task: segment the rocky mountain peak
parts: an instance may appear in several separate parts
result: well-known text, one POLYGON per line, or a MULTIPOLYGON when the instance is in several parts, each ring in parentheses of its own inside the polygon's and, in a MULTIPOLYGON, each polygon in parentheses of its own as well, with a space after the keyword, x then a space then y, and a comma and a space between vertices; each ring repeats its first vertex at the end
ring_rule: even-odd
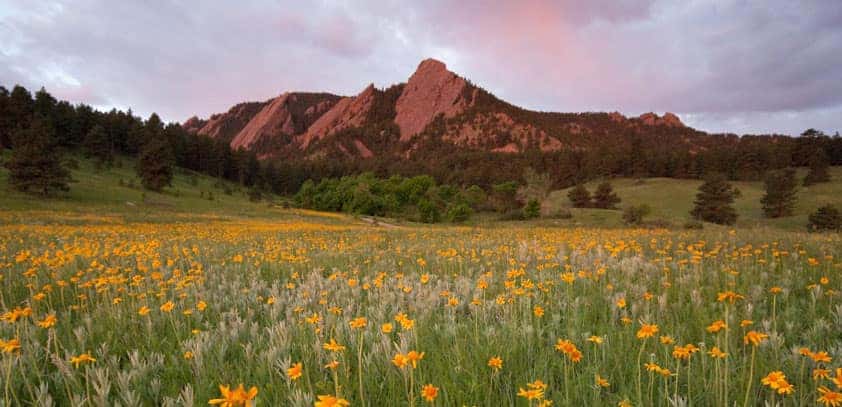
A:
POLYGON ((461 98, 461 94, 467 83, 463 78, 447 70, 446 65, 440 61, 433 59, 424 59, 408 81, 396 103, 395 110, 396 114, 395 123, 399 126, 402 141, 407 141, 420 132, 438 115, 443 113, 445 117, 451 117, 462 111, 469 102, 461 98))

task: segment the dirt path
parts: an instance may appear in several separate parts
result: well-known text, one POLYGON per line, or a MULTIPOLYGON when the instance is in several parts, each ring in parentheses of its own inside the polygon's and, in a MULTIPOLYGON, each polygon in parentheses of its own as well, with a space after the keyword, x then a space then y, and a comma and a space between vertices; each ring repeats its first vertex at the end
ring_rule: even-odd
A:
POLYGON ((383 227, 389 229, 400 228, 400 226, 384 222, 374 218, 368 217, 361 217, 360 219, 365 222, 375 226, 383 227))

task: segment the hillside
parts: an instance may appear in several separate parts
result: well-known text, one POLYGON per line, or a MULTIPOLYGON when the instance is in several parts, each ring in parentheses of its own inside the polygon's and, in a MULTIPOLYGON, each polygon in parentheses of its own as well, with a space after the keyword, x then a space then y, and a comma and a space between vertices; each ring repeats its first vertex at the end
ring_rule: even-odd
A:
MULTIPOLYGON (((733 182, 741 190, 741 197, 736 200, 735 207, 739 215, 737 227, 772 227, 799 231, 803 230, 807 222, 807 216, 817 208, 825 204, 833 204, 842 209, 842 167, 833 167, 830 172, 832 177, 831 182, 818 184, 807 187, 799 186, 797 203, 794 216, 776 219, 767 219, 762 217, 760 200, 764 193, 764 186, 762 182, 733 182)), ((618 178, 610 180, 615 191, 622 200, 621 206, 644 204, 651 206, 652 212, 648 219, 666 220, 679 228, 690 218, 688 214, 692 207, 698 187, 702 181, 694 180, 662 178, 618 178)), ((575 215, 571 223, 591 226, 618 226, 622 224, 621 211, 594 209, 580 209, 572 208, 567 197, 568 189, 553 191, 547 200, 546 209, 550 211, 562 208, 569 209, 575 215)), ((585 184, 592 193, 600 181, 593 181, 585 184)), ((798 173, 799 179, 804 176, 806 170, 800 169, 798 173)))
POLYGON ((283 200, 275 196, 266 196, 259 202, 251 202, 247 195, 247 190, 235 183, 223 181, 177 167, 172 186, 159 193, 143 190, 135 172, 135 161, 125 157, 118 159, 120 165, 107 169, 96 169, 90 161, 80 157, 73 157, 79 166, 71 171, 74 180, 68 193, 52 198, 43 198, 18 192, 8 187, 6 169, 0 166, 0 223, 35 221, 27 219, 33 215, 42 223, 46 217, 65 222, 76 218, 80 222, 89 222, 95 217, 117 222, 128 221, 194 221, 224 218, 266 218, 270 219, 315 218, 329 221, 345 217, 341 215, 298 210, 283 209, 283 200), (208 199, 211 193, 214 199, 208 199))
POLYGON ((710 172, 723 172, 733 179, 759 180, 767 170, 791 166, 805 166, 823 154, 832 165, 842 165, 842 137, 831 137, 811 129, 804 132, 807 137, 791 137, 778 134, 758 135, 712 134, 686 126, 675 113, 647 113, 632 118, 617 112, 544 112, 525 109, 506 102, 453 71, 440 61, 426 58, 405 81, 382 90, 368 84, 355 96, 338 96, 326 93, 287 92, 267 101, 239 104, 206 120, 193 117, 182 125, 188 133, 226 143, 234 150, 243 148, 266 161, 280 162, 314 179, 369 172, 385 177, 396 174, 409 176, 427 174, 442 183, 488 187, 501 182, 520 180, 526 166, 550 175, 557 189, 600 177, 640 177, 701 178, 710 172))
POLYGON ((326 93, 287 92, 267 101, 243 103, 234 106, 228 112, 216 114, 205 120, 194 117, 183 124, 188 131, 230 142, 232 147, 253 150, 263 157, 289 157, 304 156, 314 158, 334 155, 338 158, 371 158, 377 155, 386 155, 408 157, 425 154, 432 144, 465 150, 512 154, 535 150, 546 152, 595 147, 609 143, 627 143, 631 134, 643 134, 653 141, 683 146, 684 150, 704 148, 703 133, 685 126, 676 115, 647 113, 636 118, 628 118, 619 113, 553 113, 530 111, 505 102, 448 69, 443 62, 432 59, 422 61, 406 82, 385 90, 379 90, 370 85, 354 96, 342 97, 326 93))

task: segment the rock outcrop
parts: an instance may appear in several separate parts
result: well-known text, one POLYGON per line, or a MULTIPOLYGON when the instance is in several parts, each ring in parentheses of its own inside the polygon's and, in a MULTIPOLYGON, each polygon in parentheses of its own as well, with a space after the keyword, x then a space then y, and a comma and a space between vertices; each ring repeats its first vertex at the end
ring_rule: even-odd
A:
POLYGON ((368 113, 372 106, 374 98, 375 90, 374 85, 371 84, 355 97, 345 97, 341 99, 328 111, 320 116, 309 128, 306 133, 297 138, 298 143, 302 149, 306 149, 314 140, 318 140, 344 129, 351 127, 361 126, 364 122, 368 113))
POLYGON ((193 116, 182 125, 187 131, 227 141, 234 149, 243 148, 255 151, 262 157, 282 157, 290 159, 363 159, 385 154, 397 157, 409 158, 427 148, 437 151, 459 150, 497 152, 517 154, 529 151, 557 152, 568 150, 584 151, 588 147, 629 142, 628 134, 651 134, 658 139, 658 145, 677 143, 683 145, 694 144, 696 131, 685 126, 675 114, 667 112, 663 116, 653 113, 646 113, 637 117, 627 117, 618 112, 604 113, 562 113, 530 111, 505 102, 447 69, 443 62, 433 59, 422 61, 406 82, 380 91, 370 84, 356 96, 345 97, 324 93, 293 92, 265 101, 238 104, 225 113, 213 115, 205 121, 193 116), (651 126, 663 126, 655 130, 651 126))
POLYGON ((666 112, 663 117, 659 117, 656 113, 650 112, 642 114, 638 118, 642 123, 651 126, 662 125, 670 127, 685 127, 685 126, 678 117, 678 116, 670 112, 666 112))
POLYGON ((467 83, 464 79, 447 70, 445 64, 435 59, 426 59, 420 63, 416 71, 409 79, 395 106, 396 115, 395 122, 400 129, 400 141, 407 141, 420 132, 439 114, 443 114, 445 118, 451 117, 462 111, 469 102, 460 96, 467 83))

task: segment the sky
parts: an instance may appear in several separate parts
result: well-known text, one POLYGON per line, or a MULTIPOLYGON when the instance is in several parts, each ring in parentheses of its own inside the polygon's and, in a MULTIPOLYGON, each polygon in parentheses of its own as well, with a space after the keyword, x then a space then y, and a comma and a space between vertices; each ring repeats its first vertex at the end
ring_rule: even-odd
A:
POLYGON ((166 121, 183 121, 191 116, 206 117, 244 101, 262 101, 287 91, 323 91, 353 96, 371 82, 380 88, 406 81, 421 60, 430 57, 446 62, 448 68, 505 100, 525 108, 547 111, 619 111, 629 116, 651 111, 677 113, 686 124, 710 132, 799 134, 808 127, 831 133, 842 130, 842 0, 602 0, 444 1, 362 0, 356 1, 158 0, 136 1, 90 0, 0 0, 0 85, 10 88, 18 83, 34 91, 43 86, 57 98, 104 108, 128 109, 145 116, 155 111, 166 121))

